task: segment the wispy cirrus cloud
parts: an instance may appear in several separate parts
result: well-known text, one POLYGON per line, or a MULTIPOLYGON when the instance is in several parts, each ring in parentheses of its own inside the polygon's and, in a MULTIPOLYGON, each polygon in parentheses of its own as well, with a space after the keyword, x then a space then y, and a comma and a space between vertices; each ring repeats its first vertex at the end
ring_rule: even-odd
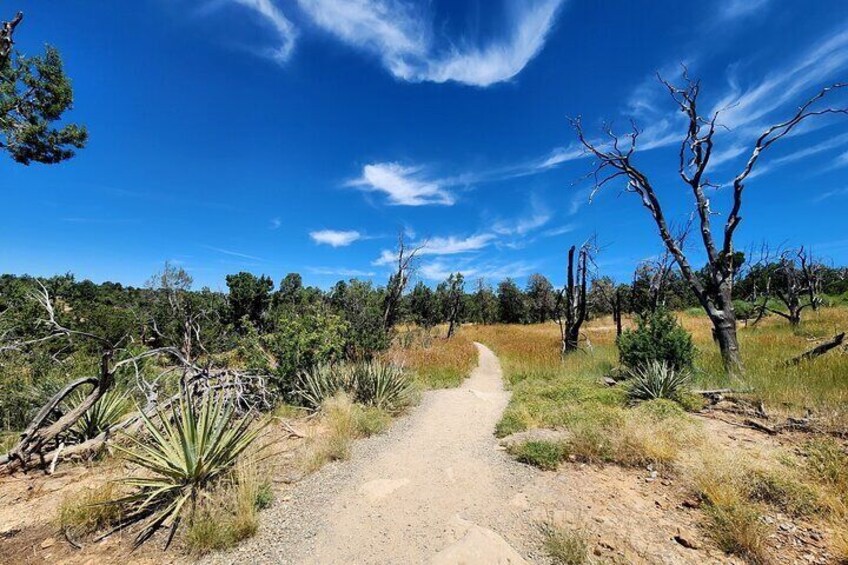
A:
POLYGON ((360 177, 347 182, 346 186, 357 188, 369 192, 379 192, 386 195, 390 204, 406 206, 442 205, 449 206, 455 204, 455 197, 445 186, 445 181, 428 177, 422 167, 406 166, 394 162, 369 164, 364 166, 360 177))
POLYGON ((321 244, 328 245, 332 247, 344 247, 350 245, 363 237, 360 232, 353 230, 328 230, 323 230, 313 231, 309 233, 310 238, 317 244, 321 244))
MULTIPOLYGON (((385 69, 397 79, 410 82, 453 82, 482 87, 513 79, 542 50, 565 0, 503 0, 506 30, 501 36, 478 42, 465 37, 449 38, 435 28, 431 3, 424 0, 296 0, 299 11, 312 25, 354 49, 378 58, 385 69)), ((273 28, 279 39, 279 46, 263 52, 278 63, 287 62, 292 55, 299 31, 274 0, 228 0, 250 9, 273 28)))
MULTIPOLYGON (((496 238, 495 234, 485 233, 465 237, 457 236, 435 237, 422 241, 409 243, 409 247, 418 249, 417 256, 431 255, 453 255, 467 253, 480 250, 490 245, 496 238)), ((372 264, 376 266, 389 265, 397 259, 397 253, 393 250, 383 250, 380 255, 372 264)))
POLYGON ((837 197, 848 196, 848 187, 841 188, 825 191, 819 194, 812 199, 812 203, 819 203, 832 198, 837 197))
POLYGON ((274 31, 278 39, 278 45, 274 47, 269 47, 258 50, 261 54, 280 64, 288 62, 294 50, 295 44, 298 37, 298 32, 294 25, 283 13, 272 0, 229 0, 236 4, 249 9, 274 31))
POLYGON ((718 21, 724 21, 739 20, 753 15, 767 8, 770 0, 724 0, 719 3, 716 13, 718 21))
POLYGON ((433 261, 423 263, 417 271, 418 275, 427 280, 434 281, 440 281, 455 273, 461 273, 467 279, 473 277, 480 277, 490 281, 496 281, 508 278, 515 278, 527 276, 538 269, 538 264, 526 261, 504 262, 491 261, 477 262, 468 260, 451 262, 443 259, 438 259, 433 261))
POLYGON ((510 221, 502 220, 496 221, 492 227, 492 231, 500 235, 515 235, 522 236, 547 224, 553 216, 552 212, 549 208, 536 198, 532 198, 530 202, 530 208, 528 212, 521 216, 510 221))
POLYGON ((372 271, 367 271, 358 269, 354 269, 339 267, 307 267, 307 269, 310 273, 320 275, 336 276, 355 277, 373 277, 376 273, 372 271))
POLYGON ((202 245, 203 248, 225 255, 236 257, 242 259, 246 259, 254 261, 265 262, 266 260, 260 257, 244 253, 237 251, 224 248, 216 247, 208 245, 202 245))

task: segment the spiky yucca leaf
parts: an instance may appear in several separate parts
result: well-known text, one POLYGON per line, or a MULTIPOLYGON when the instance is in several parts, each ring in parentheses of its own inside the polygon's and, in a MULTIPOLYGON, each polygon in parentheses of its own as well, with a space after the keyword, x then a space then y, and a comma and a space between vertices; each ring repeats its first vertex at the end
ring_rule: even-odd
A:
POLYGON ((397 411, 410 403, 413 393, 413 384, 401 368, 395 365, 377 362, 368 362, 356 366, 353 371, 355 386, 354 394, 357 401, 361 403, 390 411, 397 411))
MULTIPOLYGON (((69 434, 76 440, 81 442, 95 437, 120 422, 133 406, 132 401, 128 394, 115 390, 111 390, 104 395, 87 410, 83 415, 69 430, 69 434)), ((86 395, 80 392, 72 397, 71 402, 72 406, 77 406, 85 399, 86 395)))
POLYGON ((352 373, 345 365, 337 364, 319 364, 298 374, 294 390, 295 394, 305 406, 313 410, 319 410, 325 401, 342 391, 350 392, 352 379, 352 373))
POLYGON ((682 370, 676 370, 664 361, 652 361, 630 372, 631 379, 628 391, 629 398, 634 401, 641 401, 661 399, 679 400, 689 381, 689 374, 682 370))
POLYGON ((129 461, 143 468, 149 475, 124 479, 124 483, 138 489, 135 493, 113 502, 129 507, 131 515, 150 519, 135 539, 135 546, 139 545, 148 539, 161 527, 170 527, 169 544, 179 524, 186 502, 192 507, 200 494, 212 482, 233 467, 239 457, 259 435, 262 426, 250 430, 251 419, 248 415, 238 419, 231 403, 221 395, 209 394, 201 400, 198 407, 184 395, 169 413, 158 412, 158 425, 142 413, 145 435, 142 439, 130 436, 132 445, 129 449, 117 446, 129 461))

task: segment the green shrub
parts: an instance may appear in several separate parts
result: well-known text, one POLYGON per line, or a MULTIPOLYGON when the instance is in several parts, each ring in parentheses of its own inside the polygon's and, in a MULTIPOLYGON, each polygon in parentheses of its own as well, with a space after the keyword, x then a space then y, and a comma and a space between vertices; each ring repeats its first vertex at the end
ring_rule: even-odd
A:
POLYGON ((684 370, 676 370, 664 361, 650 361, 646 364, 638 366, 630 372, 631 378, 628 385, 628 396, 631 401, 646 401, 662 399, 673 400, 680 399, 689 381, 689 374, 684 370))
POLYGON ((672 313, 661 309, 655 312, 637 317, 637 329, 625 331, 617 340, 621 362, 630 369, 643 368, 651 362, 664 362, 671 368, 677 371, 692 368, 695 352, 691 335, 680 325, 672 313))
POLYGON ((753 318, 756 312, 756 308, 754 304, 750 302, 742 300, 733 300, 733 308, 735 315, 738 320, 747 320, 753 318))
POLYGON ((261 337, 261 346, 273 359, 275 377, 274 381, 280 391, 287 396, 292 392, 294 380, 300 371, 308 370, 318 364, 334 363, 342 358, 345 347, 345 335, 348 330, 347 323, 338 316, 319 312, 294 315, 284 314, 276 321, 276 332, 261 337))

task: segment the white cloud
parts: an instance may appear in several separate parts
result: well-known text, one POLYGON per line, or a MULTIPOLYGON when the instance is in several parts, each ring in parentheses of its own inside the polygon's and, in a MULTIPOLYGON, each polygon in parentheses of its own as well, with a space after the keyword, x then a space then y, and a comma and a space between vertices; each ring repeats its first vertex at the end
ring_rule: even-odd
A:
POLYGON ((816 44, 787 65, 772 72, 763 80, 754 86, 743 88, 735 77, 731 76, 729 83, 729 90, 715 106, 715 110, 721 110, 720 121, 722 125, 733 129, 752 126, 758 134, 761 120, 773 112, 784 107, 791 102, 797 101, 798 97, 812 95, 811 89, 819 87, 848 65, 848 29, 841 25, 835 32, 816 44))
POLYGON ((203 245, 202 247, 222 254, 244 259, 263 262, 266 260, 263 258, 232 250, 207 245, 203 245))
POLYGON ((372 277, 376 274, 372 271, 367 271, 355 269, 332 267, 308 267, 307 270, 311 273, 319 275, 339 276, 350 277, 372 277))
POLYGON ((482 48, 476 48, 464 51, 456 50, 445 57, 429 61, 425 69, 417 74, 416 79, 438 82, 454 81, 477 86, 485 86, 511 79, 519 73, 541 50, 554 23, 563 0, 542 0, 534 2, 526 0, 520 4, 516 2, 510 3, 510 21, 516 22, 508 40, 493 43, 482 48))
POLYGON ((454 265, 449 265, 442 261, 433 261, 421 265, 417 272, 424 279, 435 281, 440 281, 445 279, 453 273, 461 272, 465 277, 475 276, 478 271, 473 268, 458 268, 454 265))
MULTIPOLYGON (((494 234, 480 234, 464 238, 455 236, 441 237, 434 237, 422 242, 407 244, 411 248, 420 247, 417 252, 417 256, 432 255, 452 255, 466 253, 482 249, 490 245, 496 237, 494 234)), ((380 255, 372 264, 376 266, 392 264, 398 256, 394 250, 383 250, 380 255)))
POLYGON ((391 204, 408 206, 437 205, 451 205, 455 203, 455 197, 443 187, 444 182, 434 179, 428 179, 424 176, 421 168, 404 166, 398 163, 374 163, 363 167, 362 175, 357 179, 347 182, 347 186, 356 187, 366 191, 379 192, 386 194, 391 204))
POLYGON ((551 211, 534 197, 531 201, 531 207, 530 212, 512 221, 499 221, 494 223, 492 230, 496 233, 502 235, 524 235, 543 226, 549 222, 552 216, 551 211))
POLYGON ((504 263, 494 262, 472 263, 466 261, 453 263, 442 260, 437 260, 420 265, 417 272, 424 279, 435 281, 445 280, 451 273, 462 273, 466 279, 479 276, 490 281, 499 281, 506 278, 513 278, 526 276, 538 269, 538 265, 522 261, 504 263))
POLYGON ((315 24, 341 41, 356 48, 377 55, 386 69, 398 79, 414 82, 443 82, 452 81, 475 86, 487 86, 513 78, 536 56, 543 46, 564 0, 506 0, 507 21, 512 25, 505 37, 481 46, 456 47, 463 42, 453 41, 441 43, 437 39, 427 3, 414 3, 408 0, 298 0, 299 5, 315 24))
POLYGON ((567 224, 556 228, 552 228, 544 231, 540 234, 544 237, 553 237, 573 232, 577 227, 575 224, 567 224))
POLYGON ((316 244, 325 244, 334 247, 342 247, 347 246, 362 238, 362 234, 354 230, 345 231, 331 230, 321 230, 308 233, 310 237, 316 244))
POLYGON ((276 6, 272 0, 230 0, 235 3, 252 10, 263 20, 272 27, 279 39, 279 45, 268 49, 262 52, 273 60, 280 64, 285 63, 290 59, 299 33, 293 24, 276 6))
POLYGON ((577 160, 587 156, 584 147, 573 144, 566 147, 559 147, 552 150, 549 156, 543 159, 537 164, 535 168, 541 170, 551 168, 565 162, 577 160))
POLYGON ((280 218, 276 217, 270 220, 270 222, 269 229, 273 230, 277 230, 282 226, 282 222, 280 218))
POLYGON ((734 20, 747 17, 766 8, 770 0, 725 0, 718 8, 717 16, 719 20, 734 20))

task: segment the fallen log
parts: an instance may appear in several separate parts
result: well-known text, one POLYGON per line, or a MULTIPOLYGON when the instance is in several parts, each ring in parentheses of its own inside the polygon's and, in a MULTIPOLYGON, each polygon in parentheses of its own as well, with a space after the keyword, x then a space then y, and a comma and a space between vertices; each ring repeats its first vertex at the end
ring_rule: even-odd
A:
POLYGON ((797 365, 805 361, 818 357, 839 346, 844 342, 846 333, 844 332, 838 334, 828 341, 823 343, 788 361, 787 360, 787 365, 797 365))

